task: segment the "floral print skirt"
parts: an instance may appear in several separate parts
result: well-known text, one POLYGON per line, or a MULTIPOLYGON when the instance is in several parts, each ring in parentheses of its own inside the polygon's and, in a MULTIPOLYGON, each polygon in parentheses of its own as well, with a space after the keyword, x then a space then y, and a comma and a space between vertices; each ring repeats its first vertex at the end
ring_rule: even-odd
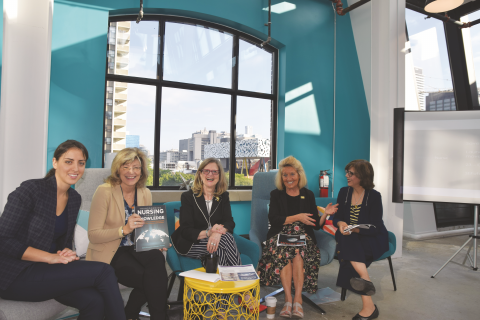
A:
MULTIPOLYGON (((285 225, 280 233, 285 234, 297 235, 302 234, 306 235, 306 246, 277 246, 277 242, 278 234, 267 240, 262 253, 262 257, 259 262, 258 269, 258 273, 260 280, 260 284, 267 286, 281 284, 280 271, 299 253, 304 261, 304 283, 303 290, 309 293, 315 293, 317 289, 318 272, 320 264, 320 251, 316 244, 305 232, 304 224, 300 222, 296 222, 292 224, 285 225)), ((294 289, 293 284, 292 280, 292 289, 294 289)))

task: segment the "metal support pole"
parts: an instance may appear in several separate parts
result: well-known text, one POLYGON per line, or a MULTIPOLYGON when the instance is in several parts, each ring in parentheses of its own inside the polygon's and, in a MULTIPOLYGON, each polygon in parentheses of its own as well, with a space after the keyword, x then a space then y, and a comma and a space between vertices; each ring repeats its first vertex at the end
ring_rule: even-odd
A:
POLYGON ((474 205, 474 231, 473 235, 470 235, 469 238, 456 252, 435 274, 430 277, 433 278, 459 253, 460 253, 465 246, 473 239, 473 256, 474 254, 472 268, 475 272, 476 271, 478 270, 477 263, 477 241, 479 237, 478 234, 478 205, 474 205))

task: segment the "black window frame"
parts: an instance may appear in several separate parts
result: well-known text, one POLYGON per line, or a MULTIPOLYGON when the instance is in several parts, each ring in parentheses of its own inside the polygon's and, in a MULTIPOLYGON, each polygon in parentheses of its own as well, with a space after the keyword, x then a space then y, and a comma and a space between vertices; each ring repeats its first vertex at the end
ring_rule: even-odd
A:
MULTIPOLYGON (((175 16, 148 14, 141 21, 159 21, 159 62, 157 66, 157 79, 112 74, 108 74, 108 40, 106 44, 105 86, 104 109, 106 98, 106 89, 108 81, 131 83, 156 86, 154 151, 153 170, 153 186, 147 186, 152 190, 178 190, 180 186, 159 186, 160 156, 161 116, 162 88, 165 87, 199 91, 213 93, 227 94, 231 96, 230 143, 230 155, 229 164, 230 170, 234 173, 236 166, 235 150, 236 140, 236 129, 237 97, 240 96, 263 99, 271 101, 270 169, 276 169, 277 147, 278 94, 279 50, 268 43, 261 47, 263 40, 230 27, 198 19, 175 16), (232 62, 232 89, 164 80, 163 75, 165 40, 165 28, 166 22, 171 22, 202 26, 222 31, 233 35, 232 62), (255 45, 272 54, 272 94, 241 90, 238 89, 239 44, 241 39, 255 45)), ((133 22, 137 19, 137 15, 109 16, 107 33, 111 22, 120 22, 129 21, 133 22)), ((235 173, 229 174, 229 190, 242 189, 252 190, 252 186, 235 186, 235 173)), ((105 149, 102 143, 102 168, 105 164, 105 149)), ((104 117, 104 126, 102 134, 102 142, 104 138, 106 121, 104 117)))

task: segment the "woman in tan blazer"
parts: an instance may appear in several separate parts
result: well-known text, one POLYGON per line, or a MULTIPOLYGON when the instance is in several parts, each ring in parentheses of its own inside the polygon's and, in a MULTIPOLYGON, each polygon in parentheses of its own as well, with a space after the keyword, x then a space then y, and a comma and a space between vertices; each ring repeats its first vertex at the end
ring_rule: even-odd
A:
POLYGON ((101 261, 111 265, 114 269, 119 282, 123 285, 134 288, 125 307, 126 319, 138 319, 141 308, 147 301, 152 320, 166 319, 167 283, 167 275, 164 254, 159 250, 154 250, 139 252, 134 251, 132 232, 137 228, 143 226, 144 222, 140 216, 133 213, 136 206, 152 206, 152 198, 150 190, 145 187, 148 176, 147 158, 144 153, 137 148, 127 148, 120 151, 113 161, 110 175, 103 184, 98 187, 92 199, 88 228, 89 244, 87 252, 87 260, 101 261))

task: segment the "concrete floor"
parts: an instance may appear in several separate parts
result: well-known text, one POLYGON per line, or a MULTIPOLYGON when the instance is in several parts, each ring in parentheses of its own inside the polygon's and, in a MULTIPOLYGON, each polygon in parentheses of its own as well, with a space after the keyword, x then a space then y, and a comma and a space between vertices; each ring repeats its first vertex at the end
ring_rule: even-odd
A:
MULTIPOLYGON (((369 269, 370 276, 378 291, 373 299, 380 312, 379 319, 393 320, 398 319, 428 320, 451 319, 480 319, 480 271, 473 271, 467 259, 466 266, 450 263, 433 279, 431 277, 459 248, 468 239, 468 235, 420 241, 403 240, 403 258, 393 259, 393 264, 398 291, 394 291, 387 260, 372 263, 369 269)), ((327 313, 323 315, 304 302, 305 319, 319 319, 340 320, 351 319, 361 308, 361 297, 355 294, 347 292, 346 300, 320 305, 327 313)), ((319 274, 319 287, 329 287, 340 293, 341 289, 335 286, 338 269, 338 263, 335 259, 330 265, 321 267, 319 274)), ((277 295, 277 315, 275 319, 284 319, 278 316, 284 302, 284 294, 277 295)), ((466 256, 466 248, 453 260, 461 264, 466 256)), ((176 299, 179 281, 177 280, 170 299, 176 299)), ((262 296, 272 292, 273 288, 261 287, 262 296)), ((128 297, 129 291, 123 290, 124 299, 128 297)), ((266 313, 262 312, 259 319, 266 319, 266 313)), ((68 311, 61 316, 63 317, 72 312, 68 311)), ((478 251, 480 259, 480 247, 478 251)))

